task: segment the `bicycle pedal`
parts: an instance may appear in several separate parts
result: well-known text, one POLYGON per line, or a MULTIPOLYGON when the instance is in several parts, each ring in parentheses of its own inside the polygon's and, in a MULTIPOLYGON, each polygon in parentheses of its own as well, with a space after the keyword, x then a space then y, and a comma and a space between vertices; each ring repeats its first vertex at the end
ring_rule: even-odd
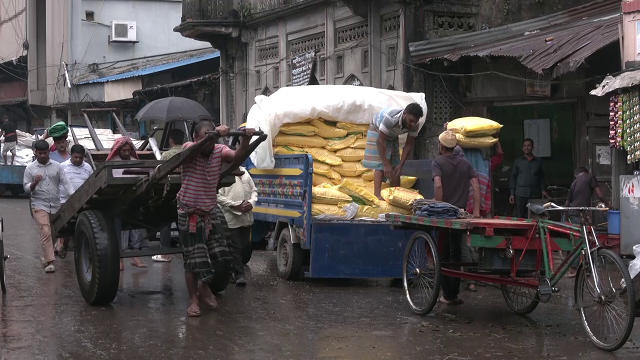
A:
POLYGON ((541 296, 542 295, 551 295, 554 291, 552 290, 554 290, 550 285, 550 284, 545 283, 541 283, 538 290, 541 296))

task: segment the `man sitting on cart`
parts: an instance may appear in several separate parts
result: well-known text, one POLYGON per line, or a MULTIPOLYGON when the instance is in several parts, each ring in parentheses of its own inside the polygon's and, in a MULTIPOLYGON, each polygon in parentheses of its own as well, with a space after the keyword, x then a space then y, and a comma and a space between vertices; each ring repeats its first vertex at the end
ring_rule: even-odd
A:
POLYGON ((402 169, 411 152, 415 139, 420 130, 419 120, 424 114, 422 107, 417 103, 411 103, 405 109, 399 108, 389 108, 382 111, 373 118, 367 134, 367 141, 363 163, 364 168, 374 170, 374 195, 381 199, 381 185, 385 177, 390 181, 392 187, 399 187, 402 169), (399 135, 409 133, 400 159, 399 149, 399 135))
MULTIPOLYGON (((453 154, 457 143, 456 135, 450 131, 445 131, 439 137, 439 147, 440 155, 432 163, 432 170, 434 185, 435 200, 446 202, 462 209, 466 208, 470 184, 473 191, 474 217, 480 218, 480 197, 479 186, 476 173, 470 162, 463 158, 453 154)), ((457 263, 461 262, 461 251, 464 232, 450 231, 446 239, 440 235, 439 239, 445 241, 442 257, 443 262, 457 263)), ((458 305, 463 304, 463 300, 458 297, 460 284, 460 279, 442 275, 442 281, 443 297, 440 298, 440 302, 450 305, 458 305)))
MULTIPOLYGON (((198 299, 198 292, 211 308, 217 308, 218 302, 207 284, 213 279, 214 272, 225 268, 230 268, 232 259, 229 249, 218 228, 220 221, 215 214, 215 208, 217 204, 217 189, 223 162, 231 163, 248 148, 250 138, 253 134, 254 129, 245 129, 245 134, 236 151, 231 150, 227 146, 210 142, 199 153, 182 163, 182 186, 177 196, 178 208, 178 227, 184 254, 185 279, 190 298, 190 304, 186 314, 191 317, 196 317, 201 315, 198 299)), ((214 125, 208 121, 203 121, 196 124, 194 137, 195 142, 204 140, 207 136, 207 132, 214 130, 214 125)), ((226 135, 229 130, 226 126, 220 126, 215 129, 222 136, 226 135)), ((189 148, 194 143, 184 143, 183 149, 189 148)))

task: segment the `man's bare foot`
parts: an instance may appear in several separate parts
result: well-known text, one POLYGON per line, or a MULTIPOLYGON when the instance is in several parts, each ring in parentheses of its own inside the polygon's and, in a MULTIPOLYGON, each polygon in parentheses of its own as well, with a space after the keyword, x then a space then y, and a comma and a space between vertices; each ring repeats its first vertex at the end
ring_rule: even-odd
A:
POLYGON ((139 258, 135 257, 133 259, 132 257, 131 264, 132 266, 140 268, 147 268, 148 266, 142 262, 139 258))
POLYGON ((187 316, 190 317, 197 317, 201 316, 201 311, 199 306, 197 302, 195 303, 191 303, 188 309, 187 310, 187 316))
POLYGON ((202 282, 199 282, 199 292, 198 290, 199 295, 201 295, 203 300, 209 307, 213 309, 217 309, 218 307, 218 302, 214 294, 213 294, 208 286, 202 282))
POLYGON ((463 299, 457 298, 453 300, 446 300, 443 295, 442 297, 439 298, 439 302, 451 306, 457 305, 461 305, 465 302, 462 300, 463 299))
POLYGON ((377 194, 379 195, 375 195, 379 200, 384 201, 384 199, 381 195, 377 194))
POLYGON ((567 274, 568 278, 575 278, 577 274, 577 270, 573 268, 571 268, 568 272, 567 274))

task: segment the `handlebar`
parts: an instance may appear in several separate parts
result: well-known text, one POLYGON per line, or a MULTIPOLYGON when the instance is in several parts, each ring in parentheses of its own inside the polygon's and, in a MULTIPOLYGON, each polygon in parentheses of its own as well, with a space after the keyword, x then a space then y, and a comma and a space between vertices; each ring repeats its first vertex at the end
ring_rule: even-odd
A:
POLYGON ((556 205, 555 203, 550 202, 545 204, 542 206, 546 209, 544 210, 555 211, 608 211, 609 209, 604 204, 600 204, 596 207, 564 207, 556 205))

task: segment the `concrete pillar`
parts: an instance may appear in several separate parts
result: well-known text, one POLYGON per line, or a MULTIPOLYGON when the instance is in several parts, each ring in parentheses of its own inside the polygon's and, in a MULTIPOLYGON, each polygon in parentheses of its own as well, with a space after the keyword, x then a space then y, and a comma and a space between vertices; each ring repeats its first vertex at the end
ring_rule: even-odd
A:
POLYGON ((334 3, 331 3, 326 6, 326 17, 325 40, 325 56, 326 58, 325 63, 326 69, 325 80, 325 84, 331 85, 334 84, 335 78, 337 71, 336 59, 334 51, 336 42, 335 39, 335 7, 334 3))
POLYGON ((615 209, 619 209, 620 205, 620 181, 619 179, 620 175, 627 175, 627 166, 626 151, 615 148, 612 151, 612 161, 611 165, 612 169, 611 183, 612 193, 611 206, 615 209))
POLYGON ((385 51, 382 49, 381 36, 381 14, 380 12, 381 4, 373 0, 369 5, 369 14, 368 18, 369 30, 369 46, 370 68, 369 74, 371 87, 378 88, 386 88, 386 86, 381 86, 382 78, 382 60, 381 51, 385 51))

